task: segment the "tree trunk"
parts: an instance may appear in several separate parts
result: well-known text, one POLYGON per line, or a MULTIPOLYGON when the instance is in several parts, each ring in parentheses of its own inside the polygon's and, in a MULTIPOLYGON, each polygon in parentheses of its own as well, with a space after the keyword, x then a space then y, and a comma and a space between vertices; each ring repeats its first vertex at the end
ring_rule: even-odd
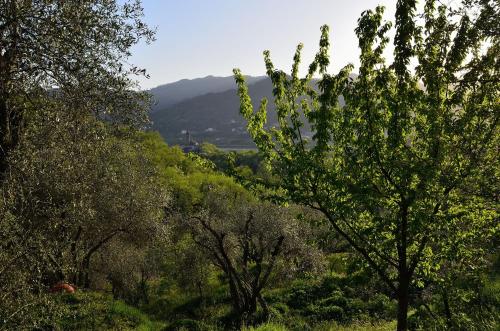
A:
POLYGON ((446 320, 446 324, 448 329, 450 330, 453 328, 452 319, 452 315, 449 303, 448 295, 446 289, 443 289, 443 294, 442 294, 444 309, 446 320))
POLYGON ((404 331, 408 330, 408 319, 409 297, 409 277, 406 275, 400 275, 400 282, 397 295, 398 302, 397 325, 397 331, 404 331))
POLYGON ((90 286, 90 274, 89 276, 90 268, 90 261, 91 255, 90 255, 86 257, 83 262, 83 268, 82 266, 83 272, 83 279, 81 279, 82 283, 82 286, 85 288, 89 288, 90 286))
POLYGON ((204 302, 203 288, 202 285, 203 285, 201 281, 197 281, 196 284, 197 284, 198 294, 200 298, 200 301, 203 302, 204 302))
POLYGON ((258 300, 260 305, 263 310, 264 317, 266 321, 269 320, 270 314, 269 307, 267 303, 260 293, 259 293, 257 297, 258 300))
POLYGON ((6 143, 8 140, 8 134, 9 130, 8 121, 8 111, 6 101, 4 97, 0 95, 0 148, 0 178, 4 178, 5 173, 7 169, 7 160, 9 148, 6 143))
POLYGON ((78 258, 77 247, 77 243, 79 240, 83 229, 80 225, 75 236, 72 241, 71 246, 72 266, 73 273, 71 279, 71 280, 74 284, 78 284, 78 258))
POLYGON ((240 327, 248 325, 252 320, 252 318, 257 310, 257 299, 255 296, 251 296, 245 295, 244 303, 239 313, 239 319, 240 327))
POLYGON ((403 198, 401 208, 401 221, 396 236, 398 240, 397 248, 398 250, 398 283, 397 293, 398 303, 397 326, 397 331, 404 331, 408 330, 408 321, 409 293, 411 274, 413 272, 408 269, 407 257, 408 235, 408 210, 409 202, 403 198))
POLYGON ((228 275, 229 281, 230 294, 232 301, 233 305, 233 309, 237 312, 243 311, 242 310, 243 304, 241 296, 236 284, 231 275, 230 274, 228 275))
POLYGON ((140 287, 142 299, 143 301, 146 305, 149 304, 149 295, 148 291, 147 278, 145 275, 144 270, 141 270, 141 276, 140 287))

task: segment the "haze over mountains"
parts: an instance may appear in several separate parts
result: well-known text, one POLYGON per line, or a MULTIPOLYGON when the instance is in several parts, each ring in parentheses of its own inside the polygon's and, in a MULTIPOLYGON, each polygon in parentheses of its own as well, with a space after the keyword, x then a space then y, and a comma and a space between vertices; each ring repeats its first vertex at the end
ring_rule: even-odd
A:
MULTIPOLYGON (((160 110, 180 102, 191 98, 209 93, 217 93, 237 88, 236 87, 233 76, 223 77, 218 77, 210 75, 202 78, 188 79, 183 79, 179 81, 158 86, 149 90, 155 98, 155 103, 152 108, 153 111, 160 110)), ((254 77, 250 76, 246 76, 247 82, 251 84, 265 78, 265 76, 254 77)))
MULTIPOLYGON (((233 76, 225 77, 208 76, 191 80, 184 80, 160 86, 149 90, 156 102, 151 111, 152 129, 160 132, 163 137, 169 145, 182 145, 186 143, 186 131, 190 132, 192 138, 199 142, 208 142, 223 148, 243 148, 255 146, 246 130, 246 122, 239 113, 239 101, 233 76)), ((265 76, 253 77, 247 75, 246 80, 249 88, 249 92, 255 109, 259 108, 260 100, 264 97, 268 99, 268 126, 277 124, 273 101, 273 89, 270 79, 265 76)), ((304 136, 310 136, 309 127, 305 126, 303 132, 304 136)))
MULTIPOLYGON (((157 130, 170 145, 186 143, 186 131, 189 131, 194 139, 199 142, 209 142, 221 147, 250 147, 254 146, 245 128, 245 122, 239 113, 239 101, 236 91, 236 86, 233 77, 219 77, 207 76, 207 77, 190 80, 183 80, 173 83, 160 86, 150 90, 156 102, 152 109, 150 116, 153 123, 152 129, 157 130)), ((256 107, 263 97, 272 98, 272 86, 270 80, 266 77, 253 77, 246 77, 252 99, 256 107)))

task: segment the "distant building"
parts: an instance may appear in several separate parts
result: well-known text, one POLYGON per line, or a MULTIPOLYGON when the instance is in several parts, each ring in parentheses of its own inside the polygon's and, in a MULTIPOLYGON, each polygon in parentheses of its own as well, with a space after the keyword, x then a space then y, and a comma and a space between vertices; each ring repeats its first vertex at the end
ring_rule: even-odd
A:
POLYGON ((183 146, 182 149, 184 153, 189 153, 194 152, 192 153, 197 153, 201 152, 201 148, 199 144, 199 143, 192 139, 190 132, 187 129, 186 131, 186 145, 183 146))

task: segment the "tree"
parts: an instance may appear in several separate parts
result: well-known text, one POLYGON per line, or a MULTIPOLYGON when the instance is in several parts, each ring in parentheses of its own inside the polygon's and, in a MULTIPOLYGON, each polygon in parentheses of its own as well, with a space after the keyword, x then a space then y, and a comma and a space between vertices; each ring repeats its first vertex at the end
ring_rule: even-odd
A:
POLYGON ((295 219, 291 210, 268 203, 260 203, 252 200, 241 187, 222 186, 206 183, 203 188, 205 195, 199 207, 185 221, 194 241, 213 265, 223 272, 228 282, 233 308, 240 324, 250 322, 259 304, 263 310, 265 316, 269 316, 269 308, 261 292, 269 285, 272 278, 281 271, 289 275, 294 272, 313 271, 321 266, 321 256, 319 251, 307 243, 308 233, 307 228, 295 219))
MULTIPOLYGON (((498 7, 493 1, 464 1, 459 8, 453 8, 428 0, 421 16, 416 15, 416 0, 398 0, 396 7, 393 64, 387 65, 383 56, 391 24, 382 20, 383 8, 365 11, 360 17, 356 31, 361 52, 359 74, 356 78, 351 77, 352 65, 348 65, 335 75, 328 74, 329 56, 328 26, 323 26, 319 50, 305 78, 299 79, 298 74, 302 45, 297 46, 291 76, 274 68, 268 51, 264 52, 267 74, 273 82, 275 102, 279 125, 273 128, 266 127, 266 100, 262 101, 259 111, 254 113, 244 78, 238 69, 234 71, 241 103, 240 113, 248 120, 248 130, 275 173, 281 177, 280 189, 288 199, 321 211, 334 228, 377 273, 398 300, 398 330, 407 330, 407 314, 413 287, 422 285, 421 280, 438 271, 442 262, 450 259, 447 237, 492 236, 498 233, 498 163, 497 158, 499 142, 499 57, 500 53, 498 7), (306 139, 303 118, 310 124, 313 132, 312 140, 306 139), (317 71, 321 76, 316 89, 310 81, 317 71), (340 107, 339 100, 343 98, 346 104, 340 107), (422 26, 418 25, 417 17, 421 17, 422 26), (488 176, 496 176, 496 180, 488 180, 488 176)), ((481 254, 481 248, 468 246, 473 254, 481 254)))
POLYGON ((0 4, 0 183, 2 200, 0 204, 0 285, 2 292, 0 300, 0 327, 39 328, 38 321, 48 321, 51 300, 44 294, 46 287, 56 280, 72 281, 87 287, 91 279, 89 274, 97 253, 105 251, 118 241, 131 246, 143 246, 157 229, 165 200, 164 192, 155 185, 156 173, 140 153, 142 147, 130 139, 136 131, 124 128, 123 124, 138 127, 146 122, 146 109, 148 98, 145 93, 135 91, 131 74, 146 74, 141 70, 126 63, 131 47, 142 39, 150 42, 155 34, 142 22, 142 9, 139 1, 124 2, 107 0, 61 1, 57 0, 39 1, 3 0, 0 4))
MULTIPOLYGON (((49 287, 60 281, 68 281, 88 289, 92 284, 97 257, 119 255, 121 260, 106 263, 109 269, 137 258, 132 253, 128 257, 115 252, 135 251, 140 256, 158 237, 163 236, 163 209, 168 202, 168 196, 151 162, 142 155, 141 144, 131 139, 128 128, 121 128, 126 132, 121 136, 115 136, 116 132, 90 114, 84 116, 77 112, 60 109, 58 103, 53 102, 47 109, 37 109, 27 113, 27 127, 22 141, 10 155, 8 176, 1 186, 0 233, 0 285, 4 298, 0 303, 2 323, 15 326, 17 319, 33 315, 33 308, 49 287), (25 292, 26 298, 18 294, 21 290, 25 292)), ((32 321, 28 320, 27 329, 32 321)))
POLYGON ((142 9, 139 1, 127 2, 122 5, 113 0, 58 1, 60 0, 36 1, 5 0, 0 3, 0 174, 4 176, 10 152, 18 145, 25 128, 25 117, 27 109, 42 102, 46 97, 57 98, 68 105, 70 110, 84 109, 109 120, 113 119, 122 122, 143 123, 146 118, 146 112, 136 111, 143 109, 147 105, 145 95, 132 92, 133 82, 130 77, 130 73, 145 73, 134 66, 127 66, 124 61, 130 54, 130 47, 142 39, 152 40, 154 34, 142 21, 142 9))
POLYGON ((41 232, 44 238, 56 238, 45 257, 48 265, 58 266, 57 280, 69 280, 82 287, 90 287, 89 271, 93 257, 111 242, 118 239, 137 246, 144 245, 158 233, 159 221, 162 217, 162 208, 166 205, 167 195, 157 182, 156 173, 149 161, 140 154, 141 146, 124 137, 116 137, 109 133, 104 123, 100 123, 89 114, 85 120, 74 113, 58 111, 44 114, 54 125, 46 125, 27 136, 20 149, 15 151, 12 158, 17 171, 10 171, 5 188, 12 202, 12 211, 28 229, 41 232))

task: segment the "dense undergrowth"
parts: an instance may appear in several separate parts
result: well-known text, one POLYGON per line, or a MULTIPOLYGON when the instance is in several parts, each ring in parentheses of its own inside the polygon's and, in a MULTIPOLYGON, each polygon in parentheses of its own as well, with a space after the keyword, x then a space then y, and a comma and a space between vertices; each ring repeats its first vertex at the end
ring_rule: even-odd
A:
POLYGON ((126 304, 122 301, 113 299, 109 294, 105 294, 98 292, 77 291, 75 294, 60 294, 57 299, 61 308, 59 320, 55 324, 54 329, 59 330, 162 330, 166 323, 152 320, 148 315, 137 308, 126 304))
MULTIPOLYGON (((135 307, 102 292, 78 291, 74 294, 60 294, 55 296, 59 309, 57 321, 49 327, 58 330, 178 330, 207 331, 239 329, 234 323, 235 319, 232 313, 227 287, 220 275, 213 273, 202 297, 194 293, 188 292, 165 280, 158 280, 150 284, 150 302, 135 307)), ((327 330, 382 331, 395 329, 396 302, 385 294, 378 293, 374 289, 381 286, 368 271, 354 271, 346 266, 341 273, 329 272, 321 277, 294 280, 280 286, 268 289, 265 294, 271 313, 269 320, 265 320, 260 309, 251 324, 242 328, 247 331, 296 331, 303 330, 320 331, 327 330)), ((477 311, 476 319, 472 320, 474 313, 469 310, 469 315, 458 311, 456 318, 464 319, 457 328, 463 330, 494 330, 498 325, 498 319, 494 318, 500 302, 500 279, 493 274, 485 282, 476 300, 482 300, 478 308, 492 311, 477 311)), ((416 304, 409 317, 412 329, 419 330, 443 330, 443 321, 431 316, 424 306, 416 304)), ((435 311, 439 309, 437 301, 432 308, 435 311)))
POLYGON ((382 5, 362 12, 355 30, 360 52, 358 73, 350 63, 336 73, 331 73, 329 26, 322 26, 319 48, 304 77, 300 76, 302 44, 295 51, 291 74, 275 68, 269 51, 264 51, 265 69, 273 89, 273 98, 254 108, 256 101, 239 69, 233 69, 242 116, 258 150, 227 154, 208 144, 186 148, 168 145, 158 133, 148 131, 150 97, 130 74, 146 75, 145 70, 128 63, 132 46, 140 41, 153 41, 155 31, 147 27, 140 0, 70 1, 50 0, 0 1, 0 273, 0 330, 172 330, 197 331, 228 330, 423 330, 479 331, 500 329, 499 179, 500 67, 500 8, 494 0, 465 0, 448 4, 430 0, 418 9, 415 0, 397 0, 394 20, 386 19, 382 5), (393 59, 384 58, 390 41, 394 45, 393 59), (75 293, 55 293, 63 288, 75 293))
MULTIPOLYGON (((60 305, 59 318, 55 325, 46 325, 40 329, 67 330, 137 330, 141 331, 170 330, 204 330, 208 331, 225 330, 224 326, 219 323, 202 322, 186 318, 177 320, 171 323, 155 320, 139 309, 129 305, 120 300, 115 300, 109 295, 97 292, 85 292, 81 291, 74 294, 64 294, 58 295, 57 300, 60 305)), ((347 324, 334 321, 326 321, 310 326, 300 317, 294 318, 288 317, 286 321, 281 318, 272 322, 266 322, 257 326, 244 327, 244 331, 282 331, 293 330, 342 331, 346 330, 363 331, 378 331, 393 330, 395 325, 394 321, 378 321, 366 322, 354 321, 347 324), (300 323, 295 325, 292 323, 300 323)), ((178 309, 183 310, 182 305, 178 309)))

